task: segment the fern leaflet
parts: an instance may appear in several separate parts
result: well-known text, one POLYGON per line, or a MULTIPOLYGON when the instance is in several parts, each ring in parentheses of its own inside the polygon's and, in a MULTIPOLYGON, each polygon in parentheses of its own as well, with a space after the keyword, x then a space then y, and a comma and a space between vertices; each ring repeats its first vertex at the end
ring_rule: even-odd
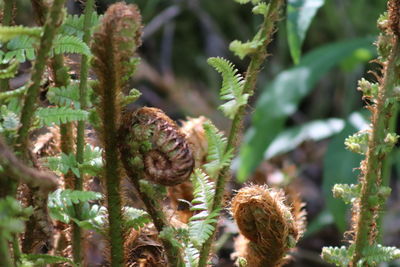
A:
POLYGON ((337 265, 335 266, 345 267, 349 266, 351 259, 351 255, 353 254, 354 250, 354 246, 352 245, 348 248, 344 247, 346 246, 338 247, 323 247, 322 252, 322 257, 326 262, 331 263, 337 265))
POLYGON ((237 69, 234 68, 234 65, 227 60, 217 57, 213 57, 215 58, 210 58, 206 61, 217 70, 221 74, 223 79, 222 83, 222 87, 220 93, 222 100, 227 100, 227 102, 219 107, 223 111, 225 115, 231 119, 233 119, 238 110, 241 106, 246 105, 248 100, 249 94, 243 93, 244 80, 241 74, 239 74, 237 69))
POLYGON ((24 35, 27 36, 31 36, 37 38, 41 37, 42 29, 41 27, 34 27, 14 26, 0 26, 0 41, 3 42, 7 42, 16 37, 24 35))
MULTIPOLYGON (((82 39, 83 34, 84 22, 84 15, 68 15, 60 29, 60 32, 65 35, 72 35, 82 39)), ((91 16, 91 26, 93 27, 97 25, 98 24, 101 17, 95 12, 93 12, 91 16)))
POLYGON ((50 264, 53 264, 68 263, 72 266, 75 267, 77 266, 73 261, 69 259, 64 257, 51 255, 47 254, 22 254, 21 256, 22 264, 19 266, 46 266, 50 264))
POLYGON ((208 144, 208 150, 207 161, 208 163, 204 165, 205 170, 210 177, 216 177, 221 169, 229 165, 233 156, 233 150, 226 151, 227 144, 227 140, 222 133, 220 133, 216 127, 209 121, 205 122, 202 127, 204 128, 208 144))
MULTIPOLYGON (((56 105, 69 107, 72 103, 73 104, 75 108, 80 109, 80 105, 79 84, 77 83, 73 83, 66 87, 50 87, 47 93, 47 97, 51 103, 56 105)), ((86 101, 89 105, 90 109, 91 105, 90 97, 93 93, 92 89, 88 86, 88 92, 86 101)))
POLYGON ((0 79, 6 79, 14 77, 15 75, 18 71, 19 66, 19 62, 15 60, 9 64, 6 69, 0 69, 0 79))
POLYGON ((367 247, 363 252, 364 257, 357 263, 357 267, 365 266, 366 265, 375 266, 379 264, 379 263, 392 261, 392 260, 400 258, 400 250, 395 247, 385 247, 381 245, 377 244, 379 245, 375 245, 367 247))
POLYGON ((133 228, 136 230, 138 230, 147 224, 151 222, 151 218, 149 214, 146 212, 142 210, 131 207, 124 207, 123 210, 123 216, 125 220, 124 226, 127 228, 133 228))
POLYGON ((232 42, 231 43, 229 47, 230 50, 241 59, 242 59, 246 56, 255 52, 256 52, 259 47, 262 46, 263 42, 259 40, 255 40, 243 43, 240 41, 236 40, 232 42))
POLYGON ((34 37, 22 35, 15 38, 11 40, 7 43, 7 50, 8 50, 5 54, 3 60, 4 63, 9 61, 14 58, 20 62, 21 63, 25 62, 27 60, 34 60, 35 58, 35 53, 34 46, 37 41, 37 39, 33 38, 34 37))
POLYGON ((56 54, 71 53, 75 53, 82 54, 87 56, 91 56, 90 48, 80 39, 78 37, 65 35, 57 35, 54 41, 54 53, 56 54))
POLYGON ((88 116, 88 112, 83 110, 78 110, 67 107, 48 107, 46 108, 39 108, 36 112, 36 116, 40 119, 41 123, 46 125, 50 125, 53 123, 58 124, 76 121, 86 120, 88 116))

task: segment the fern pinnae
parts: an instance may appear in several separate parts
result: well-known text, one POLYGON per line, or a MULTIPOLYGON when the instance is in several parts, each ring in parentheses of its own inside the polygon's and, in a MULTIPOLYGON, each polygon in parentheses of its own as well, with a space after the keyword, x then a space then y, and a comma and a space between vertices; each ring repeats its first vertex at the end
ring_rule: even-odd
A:
POLYGON ((73 53, 82 54, 88 56, 92 55, 91 54, 90 50, 87 44, 83 42, 80 38, 74 36, 62 35, 57 35, 54 41, 54 47, 53 49, 55 54, 73 53))
POLYGON ((223 80, 221 89, 220 93, 221 95, 221 99, 229 101, 219 107, 225 114, 225 115, 231 119, 233 119, 238 110, 241 106, 246 105, 248 100, 249 94, 243 93, 244 85, 244 79, 242 75, 238 71, 231 62, 223 58, 217 57, 213 58, 209 58, 208 63, 216 69, 222 76, 223 80))
POLYGON ((0 26, 0 41, 3 42, 7 42, 16 37, 21 36, 29 36, 37 38, 40 38, 41 35, 43 31, 44 30, 40 27, 34 27, 14 26, 0 26))
POLYGON ((56 124, 60 124, 69 122, 76 121, 86 120, 88 116, 88 111, 73 109, 69 107, 49 107, 47 108, 41 108, 37 109, 36 114, 36 115, 44 125, 51 125, 52 123, 56 124))

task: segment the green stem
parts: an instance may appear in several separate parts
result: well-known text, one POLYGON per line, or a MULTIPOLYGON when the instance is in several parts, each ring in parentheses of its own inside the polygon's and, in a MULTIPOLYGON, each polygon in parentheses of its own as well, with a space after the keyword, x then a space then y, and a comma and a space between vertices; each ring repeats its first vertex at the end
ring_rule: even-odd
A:
MULTIPOLYGON (((257 76, 267 55, 266 47, 271 41, 275 26, 276 21, 279 19, 279 13, 284 2, 281 0, 274 0, 270 2, 270 6, 268 12, 265 16, 261 28, 257 34, 259 36, 265 36, 264 42, 251 57, 251 60, 246 72, 243 93, 253 94, 256 86, 257 76)), ((230 178, 230 165, 220 171, 216 183, 216 191, 214 196, 212 209, 213 211, 221 208, 223 204, 222 201, 225 190, 226 183, 230 178)), ((226 149, 226 152, 237 147, 237 140, 242 127, 242 122, 246 111, 245 106, 241 106, 233 119, 226 149)), ((204 244, 200 252, 199 267, 206 266, 210 251, 215 236, 217 225, 217 221, 212 225, 215 230, 213 234, 204 244)))
POLYGON ((15 146, 16 151, 19 152, 21 157, 26 160, 27 159, 28 137, 29 129, 31 126, 33 117, 36 107, 37 98, 39 93, 41 80, 49 53, 53 44, 53 40, 61 23, 62 19, 63 7, 65 0, 54 0, 48 17, 45 24, 43 33, 37 53, 37 58, 34 64, 30 85, 28 88, 24 104, 22 109, 21 120, 20 119, 21 126, 18 130, 18 134, 15 146))
POLYGON ((14 262, 15 266, 19 266, 16 264, 21 262, 21 251, 19 243, 18 235, 14 233, 12 243, 14 258, 14 262))
MULTIPOLYGON (((4 2, 3 17, 2 22, 1 22, 3 26, 9 26, 12 24, 13 18, 13 9, 15 4, 15 0, 5 0, 4 2)), ((0 92, 5 92, 9 90, 9 79, 0 79, 0 92)), ((7 64, 1 64, 1 68, 6 68, 7 66, 7 64)), ((4 47, 1 49, 5 52, 8 50, 4 47)))
POLYGON ((2 263, 4 267, 14 267, 14 266, 11 259, 9 250, 8 241, 3 237, 1 237, 0 240, 0 255, 2 263))
POLYGON ((372 122, 372 127, 368 145, 369 147, 363 169, 363 175, 361 193, 357 223, 355 241, 355 252, 352 261, 352 266, 357 266, 358 261, 362 258, 364 249, 369 247, 376 242, 377 233, 376 224, 376 216, 379 212, 381 207, 381 201, 372 201, 378 195, 382 180, 382 171, 383 163, 386 157, 386 153, 379 150, 380 146, 384 145, 384 139, 388 133, 390 117, 391 118, 394 110, 394 104, 388 100, 392 97, 393 91, 399 79, 398 75, 399 71, 398 63, 400 59, 400 44, 397 36, 393 36, 393 47, 387 63, 383 71, 384 75, 382 83, 379 89, 379 93, 376 105, 373 107, 372 122))

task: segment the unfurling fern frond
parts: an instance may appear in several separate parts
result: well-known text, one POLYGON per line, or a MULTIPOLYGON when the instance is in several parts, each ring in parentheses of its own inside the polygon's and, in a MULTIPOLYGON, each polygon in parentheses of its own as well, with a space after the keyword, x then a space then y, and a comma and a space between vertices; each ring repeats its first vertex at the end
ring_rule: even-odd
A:
POLYGON ((400 250, 395 247, 387 247, 377 244, 379 245, 375 245, 367 247, 363 252, 365 256, 357 263, 357 267, 360 266, 375 266, 382 262, 389 262, 395 259, 399 259, 400 257, 400 250))
POLYGON ((27 60, 34 60, 35 58, 35 53, 34 46, 37 41, 37 39, 30 36, 28 36, 22 35, 15 38, 14 38, 7 43, 7 51, 4 56, 2 61, 4 62, 2 63, 8 62, 14 58, 21 63, 25 62, 27 60))
POLYGON ((227 145, 227 140, 221 132, 219 132, 217 128, 209 121, 203 124, 208 144, 207 164, 203 165, 208 175, 213 178, 217 178, 216 177, 221 169, 229 165, 233 156, 233 150, 226 151, 227 145))
POLYGON ((82 54, 88 56, 92 55, 91 54, 90 48, 82 40, 77 37, 73 36, 59 35, 57 35, 54 41, 54 53, 56 54, 71 53, 75 53, 82 54))
POLYGON ((138 230, 147 224, 151 222, 151 218, 149 214, 146 211, 138 209, 131 207, 124 207, 123 210, 124 223, 124 227, 129 228, 133 228, 136 230, 138 230))
POLYGON ((326 262, 331 263, 337 265, 335 266, 345 267, 349 266, 351 259, 351 255, 353 254, 354 250, 354 246, 352 245, 348 248, 344 247, 346 246, 338 247, 323 247, 322 252, 322 257, 326 262))
POLYGON ((0 79, 8 79, 14 77, 18 70, 19 66, 19 62, 15 60, 9 64, 6 69, 0 69, 0 79))
POLYGON ((23 36, 21 35, 29 36, 37 38, 40 38, 42 32, 42 28, 40 27, 34 27, 14 26, 0 26, 0 41, 3 42, 7 42, 14 38, 18 36, 23 36))
POLYGON ((223 111, 225 115, 231 119, 233 119, 238 110, 241 106, 246 105, 248 100, 249 94, 245 94, 243 91, 244 79, 237 69, 234 68, 234 65, 227 60, 217 57, 213 57, 215 58, 210 58, 206 61, 217 70, 221 74, 223 79, 222 83, 222 87, 220 93, 222 100, 227 100, 227 102, 219 107, 223 111))
POLYGON ((67 107, 48 107, 46 108, 41 108, 37 109, 36 114, 36 115, 40 120, 42 124, 47 125, 55 124, 60 125, 58 124, 65 123, 75 121, 86 120, 88 116, 88 111, 74 109, 67 107))
POLYGON ((248 41, 248 42, 243 43, 240 41, 236 40, 232 42, 231 43, 229 47, 230 50, 241 59, 242 59, 248 55, 256 52, 259 47, 263 45, 263 42, 259 40, 248 41))
MULTIPOLYGON (((65 35, 72 35, 82 39, 84 26, 84 20, 85 16, 83 15, 68 15, 64 21, 64 22, 60 29, 60 33, 61 33, 65 35)), ((100 21, 101 16, 96 13, 98 12, 93 12, 91 15, 91 27, 93 28, 99 24, 99 19, 100 21)))
POLYGON ((341 198, 346 204, 350 204, 360 196, 361 186, 360 184, 355 185, 353 184, 347 185, 349 184, 335 184, 332 190, 333 194, 335 198, 341 198))
MULTIPOLYGON (((80 109, 80 102, 79 97, 80 99, 79 90, 79 86, 77 83, 73 83, 66 87, 50 87, 47 93, 47 97, 51 103, 56 105, 69 107, 73 103, 75 108, 80 109)), ((91 107, 90 98, 93 93, 92 89, 88 86, 88 91, 86 103, 89 103, 88 107, 91 107)))
POLYGON ((212 203, 214 195, 215 190, 214 183, 209 181, 209 177, 199 169, 196 169, 194 173, 191 177, 192 182, 194 187, 194 198, 192 201, 193 206, 190 210, 198 212, 198 213, 191 217, 188 225, 189 227, 189 235, 191 243, 193 244, 195 248, 200 248, 209 237, 213 234, 214 228, 213 224, 216 222, 216 218, 219 214, 219 209, 212 211, 212 203))

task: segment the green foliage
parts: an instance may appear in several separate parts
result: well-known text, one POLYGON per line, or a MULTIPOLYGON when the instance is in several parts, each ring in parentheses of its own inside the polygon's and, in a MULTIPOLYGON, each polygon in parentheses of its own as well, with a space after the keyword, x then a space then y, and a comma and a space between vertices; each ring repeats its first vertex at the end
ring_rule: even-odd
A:
POLYGON ((64 257, 51 255, 47 254, 22 254, 21 257, 22 265, 21 263, 20 267, 31 267, 46 266, 49 264, 56 264, 67 263, 74 267, 77 266, 73 261, 69 259, 64 257))
POLYGON ((379 263, 392 261, 392 260, 400 258, 400 250, 395 247, 385 247, 379 244, 377 245, 370 246, 365 248, 363 252, 364 257, 358 262, 357 267, 361 267, 366 265, 375 266, 379 264, 379 263))
POLYGON ((25 227, 24 221, 28 220, 29 216, 33 213, 32 207, 27 208, 23 208, 17 200, 12 197, 8 197, 0 199, 0 228, 1 236, 0 238, 4 238, 11 241, 11 236, 16 233, 20 233, 24 231, 25 227))
POLYGON ((121 101, 123 106, 125 106, 134 102, 139 99, 140 95, 141 97, 141 92, 139 90, 135 89, 131 89, 128 95, 123 97, 122 101, 121 101))
POLYGON ((354 252, 354 246, 349 246, 351 247, 347 248, 343 246, 339 248, 337 247, 324 247, 322 250, 322 257, 326 262, 331 263, 337 266, 344 267, 345 267, 349 266, 351 259, 351 257, 354 252))
POLYGON ((360 131, 350 136, 345 139, 345 145, 347 150, 363 155, 365 155, 367 151, 368 147, 369 132, 366 130, 364 131, 360 131))
POLYGON ((214 178, 216 178, 221 169, 229 165, 233 156, 233 150, 226 151, 227 145, 227 140, 222 133, 220 133, 216 127, 210 122, 206 122, 203 126, 206 136, 208 144, 207 164, 203 165, 208 175, 214 178))
POLYGON ((34 60, 35 58, 35 52, 34 45, 35 45, 37 41, 38 40, 34 38, 29 36, 21 35, 23 36, 18 36, 14 38, 7 43, 7 51, 4 55, 3 59, 1 60, 4 62, 8 62, 14 58, 21 63, 25 62, 27 60, 34 60))
POLYGON ((297 66, 282 72, 267 86, 261 94, 257 102, 252 118, 252 125, 247 131, 240 150, 240 167, 238 173, 238 180, 244 182, 261 161, 265 152, 271 143, 282 130, 288 117, 296 111, 299 104, 302 99, 309 94, 311 90, 318 80, 332 68, 354 52, 357 49, 361 47, 372 49, 371 43, 373 39, 367 38, 357 39, 330 44, 314 50, 305 55, 297 66))
POLYGON ((15 60, 11 62, 10 63, 6 68, 0 70, 0 79, 6 79, 13 78, 16 74, 18 71, 19 66, 19 62, 15 60))
POLYGON ((229 101, 219 107, 224 113, 228 118, 233 119, 238 110, 241 106, 246 105, 248 100, 249 94, 244 94, 243 91, 244 80, 242 76, 234 66, 234 65, 227 60, 219 57, 213 57, 215 58, 210 58, 206 61, 217 70, 221 74, 223 79, 220 94, 222 100, 226 100, 229 101))
POLYGON ((287 7, 287 18, 286 22, 287 34, 288 41, 291 55, 295 64, 299 64, 301 53, 301 47, 305 38, 306 33, 316 13, 320 7, 324 4, 325 0, 288 0, 287 7))
MULTIPOLYGON (((83 15, 72 15, 68 14, 64 22, 60 29, 60 32, 65 35, 72 35, 82 39, 84 30, 84 20, 85 16, 83 15)), ((91 15, 91 28, 93 28, 97 25, 98 25, 100 20, 102 16, 98 15, 95 11, 91 15)))
POLYGON ((0 108, 0 134, 5 137, 6 137, 7 140, 11 141, 15 135, 20 125, 20 121, 18 115, 7 107, 8 106, 2 105, 0 108))
POLYGON ((34 27, 14 26, 0 26, 0 41, 2 42, 6 42, 16 37, 21 36, 29 36, 37 38, 39 38, 42 33, 42 28, 40 27, 34 27))
POLYGON ((243 43, 240 41, 236 40, 232 42, 231 43, 229 47, 230 50, 241 59, 242 59, 248 55, 257 52, 257 50, 261 45, 262 47, 263 41, 261 40, 256 40, 243 43))
POLYGON ((60 124, 74 121, 87 120, 88 116, 88 111, 74 109, 67 107, 48 107, 46 108, 38 108, 36 112, 36 116, 40 119, 41 124, 48 125, 52 125, 53 123, 58 125, 60 124))
POLYGON ((80 39, 78 37, 72 36, 57 35, 54 40, 54 42, 53 49, 55 54, 74 53, 82 54, 88 56, 92 55, 91 54, 90 48, 80 39))
MULTIPOLYGON (((75 83, 73 83, 66 87, 50 87, 47 93, 47 97, 51 103, 55 104, 56 105, 70 107, 72 103, 76 109, 80 109, 80 105, 79 84, 75 83)), ((89 88, 88 86, 88 91, 86 103, 89 103, 88 107, 91 107, 91 102, 90 100, 92 96, 93 92, 93 91, 90 86, 89 88)))
POLYGON ((195 248, 199 249, 210 236, 212 235, 215 228, 212 224, 216 222, 216 218, 219 214, 219 210, 212 210, 213 199, 215 190, 214 183, 209 181, 209 177, 205 174, 199 169, 196 169, 194 173, 191 177, 192 182, 194 187, 194 198, 192 201, 193 206, 192 206, 191 210, 197 212, 190 219, 188 226, 189 228, 189 234, 191 243, 193 244, 195 248))
POLYGON ((88 229, 98 230, 98 231, 102 230, 104 223, 106 209, 104 207, 97 205, 90 205, 89 201, 98 200, 102 198, 102 194, 91 191, 81 191, 68 189, 64 190, 59 189, 49 195, 48 202, 48 206, 51 217, 64 223, 69 223, 73 221, 81 227, 88 229), (78 217, 76 212, 75 204, 81 204, 81 211, 78 217))
POLYGON ((149 214, 146 212, 142 210, 131 207, 124 207, 123 210, 124 221, 124 225, 127 229, 132 228, 136 230, 138 230, 147 224, 151 222, 151 218, 149 214))
POLYGON ((332 190, 333 194, 335 198, 341 198, 346 204, 350 204, 360 196, 360 192, 361 188, 360 184, 355 185, 353 184, 350 185, 346 184, 335 184, 332 190))

